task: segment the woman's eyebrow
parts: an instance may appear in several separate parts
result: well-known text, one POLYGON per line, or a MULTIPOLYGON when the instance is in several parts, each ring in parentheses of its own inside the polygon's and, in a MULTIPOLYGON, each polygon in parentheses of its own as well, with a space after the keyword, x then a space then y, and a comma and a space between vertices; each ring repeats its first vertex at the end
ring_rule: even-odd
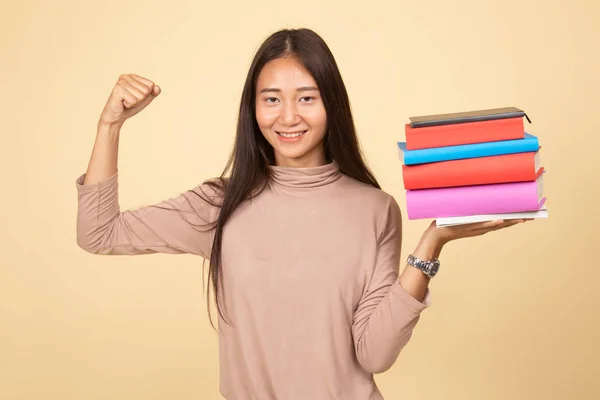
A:
MULTIPOLYGON (((296 90, 297 92, 306 91, 318 90, 318 88, 313 86, 306 86, 302 87, 298 87, 296 90)), ((281 92, 281 89, 275 88, 265 88, 259 91, 261 92, 258 93, 273 92, 281 92)))

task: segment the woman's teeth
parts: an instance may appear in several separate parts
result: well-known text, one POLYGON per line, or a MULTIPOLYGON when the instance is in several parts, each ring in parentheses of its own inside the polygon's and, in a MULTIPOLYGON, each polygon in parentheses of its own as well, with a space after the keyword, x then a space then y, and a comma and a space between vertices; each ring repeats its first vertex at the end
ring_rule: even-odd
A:
POLYGON ((300 136, 306 132, 307 131, 299 131, 301 132, 287 133, 280 133, 278 132, 279 135, 286 138, 291 138, 300 136))

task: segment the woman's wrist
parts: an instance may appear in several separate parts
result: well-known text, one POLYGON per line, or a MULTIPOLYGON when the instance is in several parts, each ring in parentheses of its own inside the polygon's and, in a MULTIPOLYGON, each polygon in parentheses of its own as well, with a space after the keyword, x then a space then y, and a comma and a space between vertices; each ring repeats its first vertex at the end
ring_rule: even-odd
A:
POLYGON ((438 239, 432 230, 428 229, 422 236, 415 250, 412 254, 417 258, 424 260, 430 260, 434 258, 439 258, 443 247, 445 243, 444 243, 438 239))
MULTIPOLYGON (((422 302, 426 293, 429 282, 431 278, 422 271, 410 264, 409 263, 399 276, 399 284, 416 299, 422 302)), ((422 260, 428 261, 434 258, 438 258, 441 252, 443 245, 429 229, 422 236, 417 246, 411 254, 415 257, 422 260)))

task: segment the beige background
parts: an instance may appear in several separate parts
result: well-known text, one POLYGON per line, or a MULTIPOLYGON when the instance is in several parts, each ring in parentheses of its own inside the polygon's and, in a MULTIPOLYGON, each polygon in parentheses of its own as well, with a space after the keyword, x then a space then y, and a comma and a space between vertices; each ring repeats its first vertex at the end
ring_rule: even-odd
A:
MULTIPOLYGON (((350 95, 359 135, 367 159, 383 186, 406 208, 395 141, 404 139, 402 124, 412 115, 515 105, 526 110, 533 122, 526 130, 540 137, 550 218, 481 237, 452 243, 442 253, 443 269, 432 283, 433 306, 424 313, 413 338, 392 369, 376 378, 386 399, 600 399, 600 329, 597 201, 599 196, 598 123, 600 8, 597 1, 439 1, 304 2, 96 1, 30 1, 3 3, 0 15, 0 111, 2 115, 0 173, 2 188, 0 223, 0 398, 8 400, 185 399, 219 399, 217 337, 208 323, 200 257, 184 256, 97 257, 84 252, 75 245, 76 177, 85 171, 94 139, 97 119, 119 73, 138 73, 160 84, 164 93, 142 113, 126 123, 121 142, 121 207, 127 208, 162 200, 221 172, 231 147, 242 85, 253 54, 269 33, 283 27, 310 27, 322 35, 337 58, 350 95)), ((404 255, 413 248, 429 221, 405 221, 404 255)))

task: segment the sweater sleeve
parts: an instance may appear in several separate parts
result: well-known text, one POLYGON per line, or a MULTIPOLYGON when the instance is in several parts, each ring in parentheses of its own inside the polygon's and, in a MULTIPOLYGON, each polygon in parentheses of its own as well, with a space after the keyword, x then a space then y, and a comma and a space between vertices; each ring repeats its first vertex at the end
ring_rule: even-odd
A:
POLYGON ((78 195, 77 228, 77 245, 89 253, 107 255, 133 255, 157 253, 180 254, 188 253, 198 255, 208 259, 212 242, 211 227, 208 223, 213 221, 217 208, 208 201, 214 202, 214 193, 204 184, 156 204, 122 211, 120 209, 118 198, 118 172, 111 177, 99 183, 83 185, 85 174, 77 178, 76 185, 78 195))
POLYGON ((380 373, 386 371, 393 365, 402 349, 406 346, 419 319, 421 312, 431 304, 431 296, 428 288, 422 303, 415 298, 401 286, 398 279, 399 273, 402 229, 401 214, 398 204, 391 195, 385 211, 386 220, 381 224, 383 228, 379 237, 375 264, 369 278, 366 289, 354 314, 353 323, 353 335, 356 354, 359 362, 364 369, 372 373, 380 373))

